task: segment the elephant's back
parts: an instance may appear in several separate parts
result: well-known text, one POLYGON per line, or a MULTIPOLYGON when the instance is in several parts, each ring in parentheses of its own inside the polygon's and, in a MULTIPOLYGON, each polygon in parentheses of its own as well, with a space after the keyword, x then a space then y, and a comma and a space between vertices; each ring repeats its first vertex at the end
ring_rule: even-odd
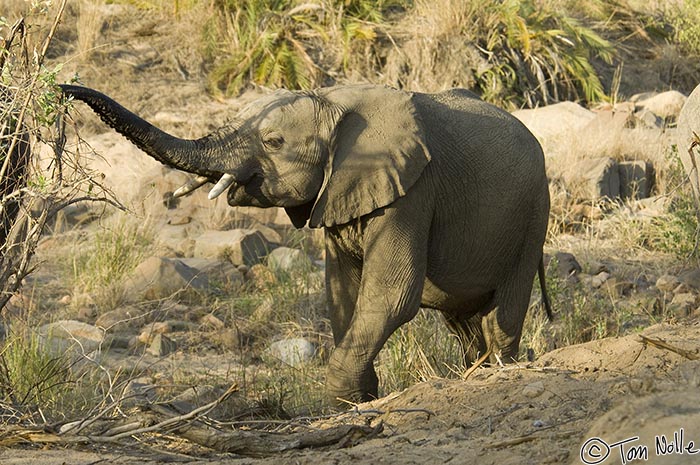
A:
POLYGON ((546 182, 543 151, 535 136, 516 118, 509 113, 480 99, 477 95, 465 89, 452 89, 435 94, 414 94, 414 100, 426 132, 426 138, 435 164, 450 164, 447 170, 456 180, 468 178, 473 182, 486 185, 493 183, 502 184, 507 178, 509 186, 526 188, 528 183, 532 188, 546 182))

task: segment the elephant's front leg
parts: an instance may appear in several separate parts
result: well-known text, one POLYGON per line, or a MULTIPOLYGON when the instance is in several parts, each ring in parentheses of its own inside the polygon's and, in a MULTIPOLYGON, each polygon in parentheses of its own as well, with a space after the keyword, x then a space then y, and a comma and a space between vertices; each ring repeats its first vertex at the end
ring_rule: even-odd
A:
POLYGON ((391 208, 367 220, 364 232, 364 249, 361 282, 353 314, 330 359, 327 381, 327 391, 334 402, 349 401, 353 402, 370 400, 377 397, 378 381, 373 364, 374 360, 386 341, 398 327, 412 319, 417 313, 420 303, 426 268, 427 254, 427 232, 430 228, 411 219, 409 209, 404 212, 397 208, 391 208))

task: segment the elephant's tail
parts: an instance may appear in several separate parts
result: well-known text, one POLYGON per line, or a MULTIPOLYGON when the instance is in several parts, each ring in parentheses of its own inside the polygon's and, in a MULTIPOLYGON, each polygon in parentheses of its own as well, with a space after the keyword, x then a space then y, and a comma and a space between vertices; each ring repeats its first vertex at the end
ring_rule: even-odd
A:
POLYGON ((548 319, 551 321, 553 320, 553 314, 550 300, 547 292, 546 285, 545 274, 544 261, 542 256, 539 262, 538 270, 538 274, 542 297, 542 301, 546 311, 548 319))

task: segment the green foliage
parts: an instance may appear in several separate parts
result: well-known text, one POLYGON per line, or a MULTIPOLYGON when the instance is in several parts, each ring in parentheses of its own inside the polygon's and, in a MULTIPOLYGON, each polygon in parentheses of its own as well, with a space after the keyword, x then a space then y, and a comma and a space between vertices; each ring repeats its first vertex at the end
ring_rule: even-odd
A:
POLYGON ((221 0, 216 2, 219 13, 218 17, 214 18, 212 42, 210 52, 215 63, 210 75, 211 86, 227 94, 236 94, 246 82, 250 81, 269 86, 283 86, 291 88, 308 88, 314 79, 315 72, 313 60, 309 56, 302 42, 301 32, 308 29, 306 24, 313 24, 312 11, 304 9, 296 11, 292 10, 292 2, 288 0, 221 0))
POLYGON ((682 260, 687 259, 697 254, 696 245, 699 231, 698 218, 694 204, 690 195, 676 197, 672 202, 667 214, 652 219, 650 223, 643 231, 641 237, 642 245, 649 250, 670 253, 682 260))
POLYGON ((340 62, 345 68, 355 41, 370 42, 376 39, 375 27, 382 21, 384 9, 399 2, 386 0, 373 3, 367 0, 327 1, 316 3, 307 3, 291 0, 218 0, 214 3, 217 13, 205 29, 205 41, 209 57, 214 64, 210 73, 211 89, 230 95, 238 93, 247 82, 273 87, 284 87, 294 89, 306 89, 321 84, 325 72, 322 67, 327 54, 340 44, 341 53, 340 62))
POLYGON ((516 104, 521 105, 516 96, 522 95, 527 106, 567 99, 584 99, 589 102, 605 99, 605 91, 591 61, 597 57, 611 64, 615 54, 613 46, 596 32, 561 10, 532 0, 520 1, 514 0, 494 1, 480 2, 481 8, 473 10, 473 22, 477 25, 476 40, 489 65, 477 75, 477 85, 486 100, 499 102, 514 99, 516 104))
POLYGON ((68 389, 66 374, 69 365, 65 359, 51 357, 42 347, 37 337, 29 334, 15 335, 5 342, 0 352, 0 398, 4 401, 10 400, 13 405, 23 405, 33 404, 45 406, 68 389))
POLYGON ((673 42, 680 46, 681 50, 685 53, 691 55, 700 55, 700 0, 681 0, 666 7, 666 15, 673 29, 673 33, 672 38, 673 42))
POLYGON ((89 243, 83 242, 78 243, 76 253, 72 258, 73 282, 78 294, 85 292, 89 293, 98 305, 106 310, 117 306, 123 298, 121 286, 125 277, 148 255, 154 241, 154 234, 148 223, 133 224, 121 221, 116 224, 99 231, 92 237, 89 243))

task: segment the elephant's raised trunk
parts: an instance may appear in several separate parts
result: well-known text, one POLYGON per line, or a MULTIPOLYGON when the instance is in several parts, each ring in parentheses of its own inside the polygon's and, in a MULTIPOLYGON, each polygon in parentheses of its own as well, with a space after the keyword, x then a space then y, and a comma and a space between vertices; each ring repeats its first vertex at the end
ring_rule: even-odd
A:
POLYGON ((235 130, 226 128, 212 135, 195 140, 181 139, 166 133, 122 106, 107 96, 97 91, 85 87, 70 85, 59 85, 63 92, 67 95, 84 102, 94 110, 104 122, 149 155, 161 162, 177 169, 196 174, 213 180, 220 179, 224 168, 217 166, 216 160, 222 158, 216 155, 228 147, 232 146, 236 138, 235 130))

